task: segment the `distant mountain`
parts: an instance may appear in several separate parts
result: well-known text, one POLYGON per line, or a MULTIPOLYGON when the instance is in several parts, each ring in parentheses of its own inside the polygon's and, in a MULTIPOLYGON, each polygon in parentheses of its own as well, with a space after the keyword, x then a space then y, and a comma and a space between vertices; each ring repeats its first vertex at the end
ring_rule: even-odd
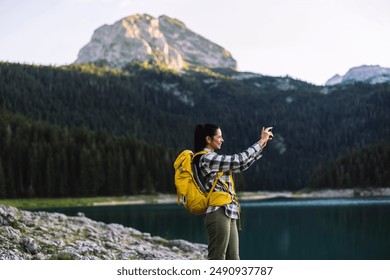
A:
POLYGON ((342 83, 343 79, 343 76, 342 76, 338 74, 336 74, 325 83, 326 86, 330 86, 342 83))
POLYGON ((155 18, 146 14, 137 14, 122 19, 111 25, 103 25, 95 31, 90 42, 80 50, 78 57, 75 63, 78 64, 96 62, 104 62, 113 67, 120 68, 131 62, 136 61, 147 62, 153 64, 164 65, 176 69, 181 69, 190 66, 202 66, 212 68, 224 68, 237 69, 237 64, 230 53, 225 49, 188 29, 185 24, 178 20, 166 16, 162 16, 155 18))
POLYGON ((351 68, 343 77, 337 74, 328 80, 325 85, 330 86, 340 84, 345 84, 349 83, 360 82, 372 84, 376 84, 381 83, 390 82, 390 68, 385 68, 378 65, 365 65, 357 67, 351 68))

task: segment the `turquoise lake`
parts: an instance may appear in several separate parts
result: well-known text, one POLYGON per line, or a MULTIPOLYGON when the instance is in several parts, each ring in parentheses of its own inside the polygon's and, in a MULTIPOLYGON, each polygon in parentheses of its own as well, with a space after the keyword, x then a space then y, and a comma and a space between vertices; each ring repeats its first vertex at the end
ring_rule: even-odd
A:
MULTIPOLYGON (((267 260, 333 260, 344 259, 355 260, 359 259, 368 260, 390 259, 390 197, 371 198, 305 199, 286 199, 282 198, 241 203, 242 207, 242 219, 243 229, 240 233, 240 259, 267 260)), ((161 205, 136 205, 63 208, 43 209, 52 212, 59 212, 69 215, 75 215, 79 212, 83 212, 87 218, 108 223, 117 223, 169 239, 183 239, 194 242, 207 244, 207 236, 202 216, 192 216, 182 207, 171 203, 161 205)))

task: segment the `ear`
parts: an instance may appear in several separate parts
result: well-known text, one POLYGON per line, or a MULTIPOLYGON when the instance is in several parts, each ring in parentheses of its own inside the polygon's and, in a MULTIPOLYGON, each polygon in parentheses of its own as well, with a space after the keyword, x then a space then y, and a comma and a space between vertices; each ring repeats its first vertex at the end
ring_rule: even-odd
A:
POLYGON ((206 141, 209 145, 210 144, 212 140, 210 136, 208 136, 206 137, 206 141))

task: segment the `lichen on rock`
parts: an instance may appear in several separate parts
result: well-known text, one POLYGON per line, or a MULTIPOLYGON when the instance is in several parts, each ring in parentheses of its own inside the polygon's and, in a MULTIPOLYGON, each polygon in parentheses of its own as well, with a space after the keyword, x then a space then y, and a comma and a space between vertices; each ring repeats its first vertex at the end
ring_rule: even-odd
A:
POLYGON ((148 233, 143 233, 135 229, 118 224, 107 224, 95 221, 81 215, 73 217, 58 213, 24 211, 13 207, 5 206, 0 206, 0 260, 60 259, 81 260, 91 260, 95 259, 108 260, 163 260, 186 259, 205 259, 207 254, 207 246, 203 244, 196 244, 183 240, 167 240, 157 236, 153 236, 148 233))

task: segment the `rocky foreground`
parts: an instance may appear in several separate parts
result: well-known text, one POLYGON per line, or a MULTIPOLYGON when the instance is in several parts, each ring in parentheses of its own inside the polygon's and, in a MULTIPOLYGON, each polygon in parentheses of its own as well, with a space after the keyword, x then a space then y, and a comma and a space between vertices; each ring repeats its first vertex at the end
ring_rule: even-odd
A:
POLYGON ((89 219, 80 214, 76 218, 57 213, 23 211, 13 207, 0 206, 0 260, 60 259, 90 260, 94 259, 117 260, 143 260, 206 259, 207 251, 207 246, 202 244, 195 244, 182 240, 167 240, 160 237, 152 236, 148 233, 143 233, 135 229, 116 224, 107 224, 89 219))

